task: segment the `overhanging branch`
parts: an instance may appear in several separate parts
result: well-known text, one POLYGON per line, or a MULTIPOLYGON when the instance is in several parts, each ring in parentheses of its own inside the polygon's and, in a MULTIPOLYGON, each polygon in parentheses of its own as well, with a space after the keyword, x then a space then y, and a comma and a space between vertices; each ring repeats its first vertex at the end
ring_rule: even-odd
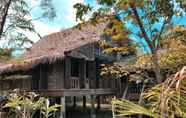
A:
POLYGON ((141 20, 135 6, 132 4, 130 4, 130 6, 133 12, 137 22, 141 31, 144 38, 147 43, 149 48, 150 48, 151 52, 153 52, 153 46, 151 41, 147 35, 144 27, 142 22, 141 21, 141 20))

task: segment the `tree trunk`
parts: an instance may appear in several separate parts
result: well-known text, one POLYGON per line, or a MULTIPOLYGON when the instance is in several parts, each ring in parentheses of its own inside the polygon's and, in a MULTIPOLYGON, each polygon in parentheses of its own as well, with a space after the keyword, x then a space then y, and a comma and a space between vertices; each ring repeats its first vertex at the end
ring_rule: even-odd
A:
POLYGON ((5 6, 3 13, 2 14, 2 18, 0 20, 1 20, 0 23, 0 39, 1 39, 3 32, 3 31, 5 24, 8 13, 8 11, 10 7, 12 0, 9 0, 6 4, 5 2, 4 8, 5 6))
POLYGON ((161 83, 162 81, 162 76, 160 67, 158 61, 158 56, 157 51, 153 51, 152 54, 152 61, 155 74, 157 83, 161 83))
POLYGON ((152 61, 154 66, 154 70, 157 81, 157 83, 161 83, 162 82, 162 78, 160 68, 158 63, 158 59, 157 50, 155 47, 156 47, 155 44, 156 43, 152 43, 147 34, 144 27, 143 22, 142 22, 138 13, 135 5, 134 4, 130 4, 130 6, 135 16, 135 18, 137 21, 137 23, 140 29, 145 41, 146 41, 147 44, 152 53, 152 61))

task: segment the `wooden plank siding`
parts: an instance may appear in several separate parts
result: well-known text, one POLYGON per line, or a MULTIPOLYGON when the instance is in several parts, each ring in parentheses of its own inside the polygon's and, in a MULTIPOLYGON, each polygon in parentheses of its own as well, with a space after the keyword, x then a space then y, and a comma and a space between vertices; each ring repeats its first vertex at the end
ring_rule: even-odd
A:
POLYGON ((65 84, 64 88, 67 88, 65 89, 70 88, 70 81, 69 81, 71 74, 71 60, 69 56, 66 56, 64 60, 65 61, 64 68, 64 86, 65 84))
POLYGON ((89 72, 90 86, 91 89, 95 89, 96 87, 96 62, 94 61, 89 61, 89 66, 88 70, 89 72))
POLYGON ((31 90, 31 78, 27 79, 23 79, 9 80, 0 80, 0 91, 7 90, 11 90, 19 88, 23 90, 31 90))
POLYGON ((32 81, 31 86, 32 90, 38 90, 39 88, 39 79, 40 75, 39 77, 40 73, 38 65, 37 67, 36 67, 30 71, 32 71, 32 81))
POLYGON ((42 65, 39 65, 39 74, 40 72, 39 77, 39 89, 47 89, 48 87, 48 83, 47 85, 48 81, 48 74, 47 76, 48 69, 48 65, 44 64, 40 64, 42 65))
POLYGON ((48 83, 48 88, 46 89, 61 89, 65 87, 64 71, 64 61, 57 61, 57 62, 49 66, 51 67, 48 69, 47 77, 48 75, 48 81, 47 85, 48 83))
POLYGON ((86 76, 86 60, 84 59, 80 59, 79 62, 79 81, 80 87, 81 89, 85 88, 86 76))
POLYGON ((111 78, 101 78, 99 75, 98 68, 99 64, 95 61, 88 61, 84 59, 77 59, 73 57, 67 56, 62 60, 56 60, 56 62, 51 64, 41 64, 32 69, 32 79, 30 83, 31 87, 30 90, 33 91, 37 92, 37 91, 44 95, 49 96, 57 97, 62 96, 78 96, 85 95, 83 96, 92 95, 98 95, 115 94, 115 86, 113 87, 110 85, 113 83, 111 78), (72 63, 72 59, 70 58, 74 58, 78 63, 78 77, 73 77, 71 74, 72 63))

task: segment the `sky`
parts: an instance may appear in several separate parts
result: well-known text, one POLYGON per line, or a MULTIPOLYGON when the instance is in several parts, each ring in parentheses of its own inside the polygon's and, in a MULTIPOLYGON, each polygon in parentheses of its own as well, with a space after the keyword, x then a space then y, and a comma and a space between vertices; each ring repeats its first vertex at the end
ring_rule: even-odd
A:
MULTIPOLYGON (((44 36, 50 34, 54 32, 57 32, 63 29, 69 28, 74 26, 75 25, 79 23, 76 21, 76 17, 75 13, 76 13, 75 9, 73 8, 74 4, 78 3, 82 3, 91 4, 92 7, 93 5, 95 9, 97 7, 96 2, 96 0, 53 0, 53 5, 55 6, 56 12, 57 17, 52 20, 40 19, 42 20, 35 20, 33 23, 37 32, 42 36, 44 36)), ((36 34, 28 32, 24 32, 32 41, 36 42, 40 39, 39 38, 36 34)), ((31 14, 31 17, 37 18, 40 13, 41 15, 41 11, 36 8, 35 10, 34 8, 31 14)), ((28 0, 29 4, 31 7, 36 6, 40 3, 40 0, 28 0)), ((186 27, 186 23, 185 21, 186 17, 185 17, 181 19, 175 19, 175 22, 178 24, 184 24, 186 27)))
MULTIPOLYGON (((89 0, 53 0, 53 5, 54 5, 56 10, 56 14, 57 16, 52 20, 43 19, 39 20, 35 20, 33 23, 37 32, 42 36, 47 35, 51 33, 59 31, 63 29, 69 28, 77 24, 78 23, 75 18, 75 14, 76 12, 74 8, 73 10, 73 5, 77 3, 83 3, 89 0)), ((29 37, 35 42, 39 40, 39 37, 33 33, 25 32, 25 34, 29 37)), ((37 8, 32 10, 32 17, 37 17, 41 14, 40 12, 37 8)), ((35 5, 39 4, 39 0, 31 0, 29 1, 31 6, 35 6, 35 5)))
MULTIPOLYGON (((96 5, 96 0, 53 0, 53 4, 55 7, 56 11, 56 15, 57 15, 53 20, 49 20, 45 19, 37 20, 33 22, 36 30, 41 36, 44 36, 50 34, 54 32, 60 31, 60 30, 72 27, 78 24, 79 22, 76 21, 76 14, 75 16, 76 11, 73 7, 74 4, 79 3, 84 3, 94 5, 96 5)), ((35 42, 39 40, 39 38, 36 34, 28 32, 25 32, 25 34, 29 37, 35 42)), ((37 18, 41 13, 39 12, 41 11, 36 8, 37 9, 32 10, 32 17, 36 17, 37 18)), ((28 1, 31 6, 35 6, 39 4, 39 0, 30 0, 28 1)))
MULTIPOLYGON (((53 0, 53 5, 55 6, 57 17, 53 20, 52 21, 46 20, 40 20, 34 21, 34 23, 37 33, 38 31, 41 36, 47 35, 54 32, 60 31, 60 30, 72 27, 78 23, 76 20, 75 15, 76 12, 74 8, 73 7, 74 4, 78 3, 82 3, 91 4, 91 6, 97 6, 96 4, 96 0, 53 0)), ((26 35, 31 38, 34 42, 38 41, 39 37, 38 36, 31 33, 27 33, 26 31, 26 35)), ((176 24, 184 24, 186 27, 186 23, 185 21, 186 17, 184 18, 175 20, 176 24)), ((29 1, 32 7, 33 6, 39 4, 39 0, 29 0, 29 1)), ((37 17, 38 14, 42 14, 38 11, 41 11, 36 9, 34 11, 33 9, 32 15, 33 17, 37 17)))

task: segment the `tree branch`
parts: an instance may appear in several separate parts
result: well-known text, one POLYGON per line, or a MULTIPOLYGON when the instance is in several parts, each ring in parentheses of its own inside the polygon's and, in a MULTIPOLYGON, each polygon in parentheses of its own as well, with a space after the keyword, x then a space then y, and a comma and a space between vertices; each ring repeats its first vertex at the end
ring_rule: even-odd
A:
POLYGON ((162 26, 158 36, 157 39, 158 41, 159 39, 158 43, 157 47, 158 46, 157 48, 159 48, 160 45, 159 42, 161 38, 161 36, 165 27, 165 25, 167 22, 167 20, 165 19, 162 26))
POLYGON ((3 31, 6 20, 8 13, 9 8, 11 4, 12 0, 9 0, 7 4, 5 6, 4 15, 2 16, 2 20, 0 24, 0 40, 3 32, 3 31))
POLYGON ((153 50, 154 48, 151 41, 147 35, 145 31, 145 29, 142 22, 141 21, 141 20, 135 6, 131 3, 130 6, 134 14, 138 24, 142 33, 145 40, 148 45, 148 47, 150 48, 151 52, 155 51, 153 50))
POLYGON ((160 46, 160 42, 161 34, 162 34, 165 27, 166 21, 166 19, 164 20, 159 33, 157 32, 153 39, 152 40, 153 46, 156 48, 154 49, 158 49, 160 46), (156 40, 158 40, 157 44, 158 43, 156 46, 156 40))

